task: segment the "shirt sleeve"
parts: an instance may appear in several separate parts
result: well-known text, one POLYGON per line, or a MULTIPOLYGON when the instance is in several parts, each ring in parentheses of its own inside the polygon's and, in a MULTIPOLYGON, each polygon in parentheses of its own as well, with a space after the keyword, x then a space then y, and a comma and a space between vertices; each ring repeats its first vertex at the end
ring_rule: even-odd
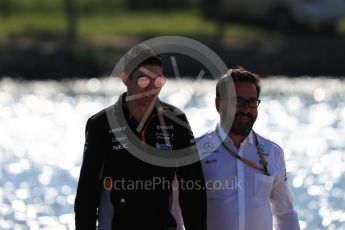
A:
POLYGON ((83 230, 96 230, 97 213, 97 209, 100 195, 101 187, 101 181, 99 177, 102 161, 102 157, 97 153, 101 152, 99 142, 91 121, 93 120, 89 119, 86 126, 85 135, 85 140, 83 160, 81 168, 77 191, 74 208, 75 214, 75 220, 76 230, 82 229, 83 230))
POLYGON ((270 203, 271 203, 274 220, 274 226, 275 230, 300 230, 297 213, 293 207, 293 197, 291 192, 288 187, 286 173, 286 169, 283 150, 279 147, 275 153, 278 158, 276 163, 279 165, 279 173, 275 177, 270 199, 270 203))

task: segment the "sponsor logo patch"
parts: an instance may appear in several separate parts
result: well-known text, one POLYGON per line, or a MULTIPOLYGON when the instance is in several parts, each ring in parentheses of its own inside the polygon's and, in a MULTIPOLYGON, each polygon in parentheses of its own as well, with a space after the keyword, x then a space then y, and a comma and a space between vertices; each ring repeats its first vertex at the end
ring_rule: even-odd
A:
POLYGON ((159 149, 163 150, 167 150, 171 151, 173 149, 173 145, 169 144, 164 144, 156 143, 156 148, 159 149))
POLYGON ((129 148, 128 143, 122 143, 124 144, 113 145, 113 150, 115 151, 124 149, 128 149, 129 148))
POLYGON ((121 126, 123 127, 119 127, 112 129, 109 130, 109 133, 113 133, 122 131, 126 130, 126 126, 121 126))
POLYGON ((156 129, 159 130, 173 130, 174 129, 173 125, 165 126, 161 125, 157 125, 156 129))

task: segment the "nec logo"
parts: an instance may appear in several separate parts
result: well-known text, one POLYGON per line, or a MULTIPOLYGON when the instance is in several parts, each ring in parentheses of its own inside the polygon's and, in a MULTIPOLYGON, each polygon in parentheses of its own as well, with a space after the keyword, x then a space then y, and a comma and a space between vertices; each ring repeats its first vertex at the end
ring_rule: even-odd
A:
POLYGON ((113 149, 114 151, 119 150, 126 149, 130 148, 128 147, 128 143, 124 143, 124 144, 113 145, 113 149))

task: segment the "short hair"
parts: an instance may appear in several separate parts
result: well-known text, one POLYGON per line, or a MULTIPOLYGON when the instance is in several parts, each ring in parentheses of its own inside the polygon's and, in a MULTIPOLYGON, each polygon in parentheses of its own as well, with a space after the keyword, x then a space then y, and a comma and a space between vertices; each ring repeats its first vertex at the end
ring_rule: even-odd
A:
POLYGON ((234 69, 229 69, 226 74, 221 77, 218 81, 216 87, 216 97, 220 98, 220 91, 225 92, 226 92, 228 84, 228 81, 231 81, 235 84, 239 82, 249 82, 254 84, 256 88, 257 92, 257 98, 259 98, 261 90, 260 82, 261 80, 260 76, 249 71, 241 67, 238 67, 234 69))
POLYGON ((124 58, 124 71, 127 75, 130 78, 133 73, 139 68, 142 66, 147 65, 156 65, 162 67, 163 67, 163 63, 161 57, 152 49, 148 46, 143 44, 139 44, 130 49, 126 54, 124 58))

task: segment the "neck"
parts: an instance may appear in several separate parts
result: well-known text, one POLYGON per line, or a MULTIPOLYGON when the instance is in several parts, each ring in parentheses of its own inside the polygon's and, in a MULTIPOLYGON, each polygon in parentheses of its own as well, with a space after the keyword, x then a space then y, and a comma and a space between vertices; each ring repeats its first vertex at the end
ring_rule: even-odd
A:
POLYGON ((228 135, 229 137, 233 142, 237 149, 238 148, 239 148, 241 144, 246 137, 246 136, 241 135, 230 132, 228 135))
POLYGON ((134 100, 132 101, 128 101, 127 103, 127 107, 130 114, 133 118, 139 122, 142 120, 145 115, 148 109, 147 107, 144 107, 137 103, 136 104, 134 100))
POLYGON ((233 143, 237 149, 238 147, 239 149, 240 145, 246 137, 246 135, 236 134, 238 133, 230 132, 232 131, 228 129, 225 127, 229 127, 224 124, 222 124, 222 129, 227 133, 229 138, 233 141, 233 143))

